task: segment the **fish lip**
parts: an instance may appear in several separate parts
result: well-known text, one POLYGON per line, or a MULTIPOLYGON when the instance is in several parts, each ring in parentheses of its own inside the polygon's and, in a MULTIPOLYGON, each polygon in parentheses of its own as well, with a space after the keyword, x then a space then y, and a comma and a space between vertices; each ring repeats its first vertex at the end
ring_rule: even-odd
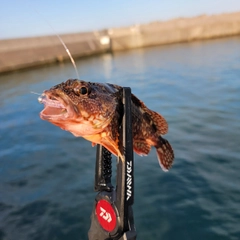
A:
POLYGON ((60 96, 55 96, 57 95, 49 91, 44 91, 44 92, 41 97, 38 98, 38 101, 43 104, 44 104, 44 108, 40 113, 40 118, 44 120, 64 120, 74 116, 75 115, 74 108, 70 106, 73 105, 68 103, 60 96), (59 114, 51 114, 50 111, 55 112, 59 110, 59 114), (62 110, 61 112, 60 110, 61 108, 62 110), (66 110, 65 112, 63 111, 66 110))

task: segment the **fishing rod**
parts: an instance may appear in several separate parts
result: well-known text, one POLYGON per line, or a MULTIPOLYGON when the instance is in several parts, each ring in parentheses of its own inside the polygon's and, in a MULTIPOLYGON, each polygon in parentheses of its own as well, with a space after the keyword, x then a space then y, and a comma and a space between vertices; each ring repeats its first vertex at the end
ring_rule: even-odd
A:
POLYGON ((91 218, 91 225, 88 234, 89 240, 136 240, 136 234, 132 206, 134 202, 134 171, 133 144, 132 131, 131 108, 131 89, 124 86, 122 100, 124 113, 121 126, 119 146, 123 159, 118 156, 117 164, 116 187, 111 184, 112 168, 111 154, 105 147, 98 145, 97 147, 95 173, 95 189, 98 193, 95 198, 91 218))

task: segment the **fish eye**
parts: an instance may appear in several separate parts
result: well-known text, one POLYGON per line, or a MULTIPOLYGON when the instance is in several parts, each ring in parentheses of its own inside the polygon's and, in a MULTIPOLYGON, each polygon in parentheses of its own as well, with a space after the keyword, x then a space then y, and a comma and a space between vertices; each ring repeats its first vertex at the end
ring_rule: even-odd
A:
POLYGON ((80 94, 84 95, 87 94, 88 91, 86 87, 81 87, 80 91, 79 89, 80 94))
POLYGON ((80 89, 78 88, 74 88, 74 93, 78 96, 82 95, 86 95, 88 93, 88 89, 85 87, 81 87, 80 89))

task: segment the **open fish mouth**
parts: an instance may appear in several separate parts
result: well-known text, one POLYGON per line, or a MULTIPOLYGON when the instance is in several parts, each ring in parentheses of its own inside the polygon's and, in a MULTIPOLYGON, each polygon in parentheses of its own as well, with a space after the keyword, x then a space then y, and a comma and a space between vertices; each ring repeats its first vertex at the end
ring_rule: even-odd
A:
POLYGON ((42 119, 46 119, 63 118, 67 118, 69 114, 67 108, 61 100, 53 96, 49 96, 45 94, 42 94, 38 99, 39 103, 44 104, 44 109, 41 111, 40 116, 42 119))

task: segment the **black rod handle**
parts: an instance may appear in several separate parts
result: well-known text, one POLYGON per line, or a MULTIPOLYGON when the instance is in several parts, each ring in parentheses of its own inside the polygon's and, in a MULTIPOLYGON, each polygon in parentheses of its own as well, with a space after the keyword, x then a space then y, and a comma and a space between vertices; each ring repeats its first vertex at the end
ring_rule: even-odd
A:
POLYGON ((133 150, 133 144, 132 123, 131 100, 131 89, 126 86, 123 90, 123 95, 122 100, 124 113, 122 123, 122 128, 120 132, 120 148, 123 158, 124 159, 118 158, 117 171, 117 175, 116 202, 116 206, 119 212, 120 218, 120 225, 125 233, 129 228, 129 223, 128 221, 129 217, 128 215, 130 206, 133 205, 134 199, 134 173, 133 150))
POLYGON ((122 124, 120 130, 119 147, 122 157, 123 158, 118 157, 116 183, 116 190, 111 183, 111 153, 103 147, 99 145, 97 147, 96 161, 95 178, 95 191, 99 192, 96 196, 91 217, 91 226, 88 233, 89 240, 136 240, 136 233, 132 208, 134 201, 134 179, 133 144, 132 123, 131 100, 131 88, 123 88, 122 94, 123 112, 122 124))

